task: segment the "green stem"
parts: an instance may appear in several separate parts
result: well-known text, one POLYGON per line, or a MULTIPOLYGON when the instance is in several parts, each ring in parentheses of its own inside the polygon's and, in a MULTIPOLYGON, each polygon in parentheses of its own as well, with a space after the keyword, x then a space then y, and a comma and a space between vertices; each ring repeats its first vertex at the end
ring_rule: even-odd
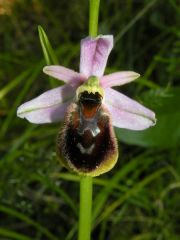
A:
POLYGON ((100 0, 89 0, 90 7, 89 8, 89 35, 92 37, 96 37, 98 33, 98 24, 99 10, 100 0))
MULTIPOLYGON (((82 176, 80 180, 80 204, 79 223, 79 227, 78 240, 90 240, 91 238, 91 222, 92 202, 92 197, 93 181, 92 177, 88 176, 82 176)), ((89 0, 90 7, 89 8, 89 35, 92 37, 96 37, 98 33, 98 22, 99 10, 100 0, 89 0)))
POLYGON ((86 176, 82 177, 81 176, 80 185, 80 210, 79 229, 79 236, 78 240, 90 240, 91 230, 91 219, 92 201, 92 177, 86 176))

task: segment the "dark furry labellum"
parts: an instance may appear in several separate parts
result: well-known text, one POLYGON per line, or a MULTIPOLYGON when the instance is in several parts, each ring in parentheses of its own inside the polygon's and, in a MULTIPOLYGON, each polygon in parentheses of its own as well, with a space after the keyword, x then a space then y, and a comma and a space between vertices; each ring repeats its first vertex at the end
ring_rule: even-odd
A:
POLYGON ((115 164, 118 158, 118 152, 117 143, 111 121, 110 115, 108 111, 102 103, 102 96, 98 92, 92 93, 87 92, 89 91, 85 91, 80 94, 77 102, 70 105, 67 112, 65 120, 65 124, 61 131, 59 132, 57 142, 57 153, 59 157, 65 166, 70 169, 82 175, 97 176, 110 170, 115 164))

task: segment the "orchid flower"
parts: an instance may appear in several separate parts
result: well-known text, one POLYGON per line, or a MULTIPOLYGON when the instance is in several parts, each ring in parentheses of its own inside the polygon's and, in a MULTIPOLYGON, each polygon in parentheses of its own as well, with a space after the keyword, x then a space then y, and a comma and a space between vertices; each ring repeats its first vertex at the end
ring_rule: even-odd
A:
POLYGON ((95 38, 87 37, 81 41, 80 66, 80 73, 62 66, 47 66, 43 68, 44 73, 57 79, 64 81, 64 85, 48 91, 35 98, 34 99, 23 104, 18 108, 17 113, 18 117, 24 118, 33 123, 39 124, 63 121, 67 108, 74 98, 76 93, 76 89, 85 82, 86 82, 89 77, 95 76, 99 79, 100 85, 104 90, 104 97, 103 101, 110 113, 112 118, 112 124, 119 128, 124 128, 134 130, 142 130, 154 125, 156 121, 154 112, 112 88, 113 87, 122 85, 130 82, 138 78, 140 75, 132 71, 121 71, 106 75, 103 75, 107 63, 108 57, 113 47, 113 35, 102 35, 95 38))

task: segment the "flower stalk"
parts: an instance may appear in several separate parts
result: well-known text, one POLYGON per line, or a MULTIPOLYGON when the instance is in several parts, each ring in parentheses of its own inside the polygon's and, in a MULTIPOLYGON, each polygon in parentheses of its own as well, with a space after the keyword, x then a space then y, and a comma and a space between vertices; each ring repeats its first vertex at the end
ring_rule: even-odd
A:
MULTIPOLYGON (((91 238, 91 227, 92 199, 93 185, 93 181, 91 176, 82 176, 80 180, 80 198, 79 227, 79 233, 78 240, 90 240, 91 238)), ((100 0, 90 0, 89 3, 89 36, 92 37, 96 37, 98 33, 98 22, 99 10, 100 0)))
POLYGON ((92 177, 87 176, 83 176, 80 180, 80 200, 79 225, 79 235, 78 240, 90 240, 91 230, 91 219, 92 201, 92 190, 93 188, 92 177))
POLYGON ((89 36, 92 37, 96 37, 98 33, 98 24, 99 10, 100 0, 90 0, 89 3, 90 4, 89 7, 89 36))

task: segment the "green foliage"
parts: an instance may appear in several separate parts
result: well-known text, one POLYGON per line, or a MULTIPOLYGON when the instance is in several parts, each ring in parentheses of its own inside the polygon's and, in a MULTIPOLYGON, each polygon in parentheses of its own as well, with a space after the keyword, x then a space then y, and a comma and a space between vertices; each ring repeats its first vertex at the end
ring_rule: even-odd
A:
POLYGON ((157 125, 152 128, 148 129, 144 131, 131 131, 123 129, 117 129, 116 131, 118 139, 126 143, 146 147, 158 147, 163 149, 166 148, 175 148, 180 147, 180 108, 178 108, 178 104, 180 101, 180 87, 172 88, 172 87, 168 90, 152 90, 148 92, 142 93, 146 99, 148 105, 148 100, 151 104, 150 105, 154 106, 153 108, 156 113, 157 119, 157 125))
MULTIPOLYGON (((107 174, 93 180, 95 185, 93 209, 93 240, 156 240, 178 240, 179 236, 180 168, 180 112, 179 108, 180 96, 178 58, 180 51, 178 18, 179 10, 178 1, 174 0, 162 1, 158 0, 144 1, 126 1, 113 0, 109 1, 101 1, 100 12, 100 34, 113 33, 115 37, 116 43, 108 63, 107 72, 127 69, 136 71, 141 73, 142 77, 133 83, 117 89, 142 103, 156 112, 157 116, 157 125, 145 131, 136 132, 120 129, 116 129, 120 147, 120 158, 115 168, 107 174)), ((34 239, 38 240, 52 239, 75 240, 77 235, 78 206, 79 198, 79 177, 67 172, 57 161, 55 150, 55 140, 61 124, 43 125, 34 125, 16 117, 16 109, 22 103, 61 83, 42 74, 42 67, 47 64, 59 64, 77 70, 79 63, 79 42, 81 38, 86 36, 88 32, 88 2, 80 0, 74 1, 27 1, 17 0, 5 5, 0 4, 0 95, 0 217, 0 239, 8 239, 25 240, 34 239), (38 29, 41 42, 39 44, 38 29)))
POLYGON ((39 37, 42 48, 44 55, 45 60, 47 65, 53 64, 51 65, 57 65, 58 63, 58 61, 56 55, 54 54, 54 50, 53 50, 51 45, 46 34, 41 26, 38 26, 39 37))

